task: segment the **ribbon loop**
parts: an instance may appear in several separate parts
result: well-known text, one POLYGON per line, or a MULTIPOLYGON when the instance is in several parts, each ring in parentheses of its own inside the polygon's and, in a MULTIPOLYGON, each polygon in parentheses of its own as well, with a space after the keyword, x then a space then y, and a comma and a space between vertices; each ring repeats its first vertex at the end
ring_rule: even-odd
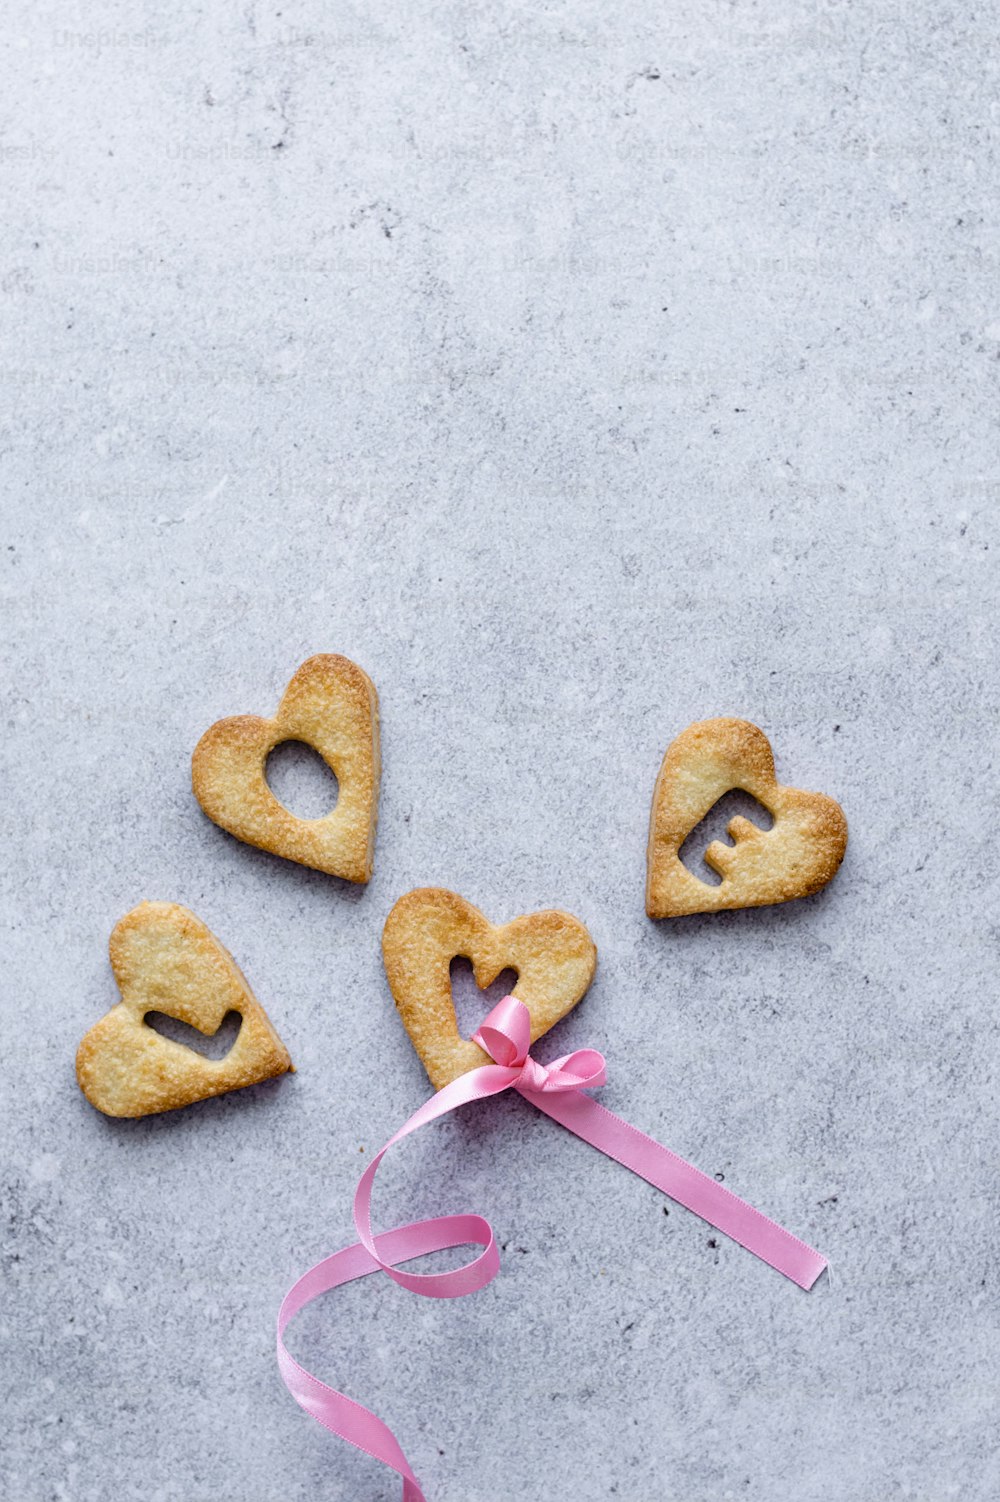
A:
POLYGON ((527 1053, 530 1042, 530 1015, 526 1007, 512 996, 507 996, 492 1010, 473 1037, 473 1041, 486 1051, 500 1066, 521 1071, 518 1077, 510 1083, 521 1092, 538 1093, 577 1090, 597 1087, 606 1083, 606 1066, 602 1055, 595 1050, 583 1049, 562 1057, 547 1066, 541 1065, 527 1053))
POLYGON ((502 1067, 521 1068, 527 1060, 531 1038, 530 1015, 526 1006, 511 995, 507 995, 493 1008, 471 1039, 487 1052, 502 1067))
POLYGON ((597 1050, 584 1049, 559 1059, 549 1066, 539 1065, 529 1056, 524 1065, 521 1076, 515 1087, 522 1094, 569 1092, 598 1087, 606 1084, 606 1068, 604 1058, 597 1050))

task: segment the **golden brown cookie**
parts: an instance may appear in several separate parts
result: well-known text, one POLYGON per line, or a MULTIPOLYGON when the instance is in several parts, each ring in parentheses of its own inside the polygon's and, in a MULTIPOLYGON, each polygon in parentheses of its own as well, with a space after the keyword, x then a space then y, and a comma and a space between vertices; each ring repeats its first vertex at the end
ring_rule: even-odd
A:
POLYGON ((273 719, 244 715, 221 720, 207 730, 192 754, 192 788, 205 813, 222 828, 251 845, 355 883, 366 883, 372 874, 380 768, 378 700, 374 685, 360 667, 340 655, 323 654, 310 658, 294 673, 273 719), (265 774, 267 757, 280 743, 293 740, 308 744, 325 760, 338 779, 339 791, 335 809, 319 819, 302 819, 292 814, 270 793, 265 774))
POLYGON ((772 750, 766 735, 749 721, 721 717, 691 724, 668 747, 654 788, 647 857, 646 911, 652 919, 777 903, 815 893, 833 877, 843 858, 847 841, 847 823, 841 807, 829 796, 781 786, 776 780, 772 750), (685 839, 722 796, 733 789, 744 789, 769 810, 775 823, 768 832, 739 816, 727 825, 734 846, 716 840, 708 846, 703 859, 722 877, 721 885, 713 886, 696 878, 681 861, 678 854, 685 839))
POLYGON ((572 1009, 588 989, 596 964, 596 949, 584 924, 566 912, 550 910, 519 917, 502 926, 493 926, 480 911, 458 895, 444 889, 427 888, 410 891, 396 902, 386 921, 382 941, 384 962, 390 988, 403 1022, 436 1090, 468 1071, 491 1060, 485 1052, 459 1035, 451 988, 450 964, 456 956, 470 959, 478 987, 486 988, 508 967, 516 970, 519 978, 511 994, 526 1005, 531 1017, 532 1044, 572 1009))
POLYGON ((119 920, 110 937, 110 959, 122 998, 83 1038, 76 1057, 77 1080, 85 1096, 98 1110, 115 1117, 137 1117, 172 1109, 265 1080, 293 1069, 290 1057, 231 956, 196 915, 176 904, 146 901, 119 920), (235 1042, 224 1059, 213 1061, 159 1034, 143 1022, 147 1012, 164 1012, 211 1036, 230 1010, 238 1011, 243 1019, 235 1042))

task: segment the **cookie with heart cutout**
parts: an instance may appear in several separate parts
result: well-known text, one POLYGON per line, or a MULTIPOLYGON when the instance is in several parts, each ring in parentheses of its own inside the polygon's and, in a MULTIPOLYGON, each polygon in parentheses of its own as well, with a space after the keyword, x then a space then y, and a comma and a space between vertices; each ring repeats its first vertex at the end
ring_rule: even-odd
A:
POLYGON ((830 881, 842 862, 847 842, 847 822, 840 805, 827 795, 784 787, 776 779, 772 748, 763 731, 747 720, 718 718, 690 724, 667 748, 654 789, 647 853, 646 911, 652 919, 778 903, 815 893, 830 881), (739 816, 727 826, 732 846, 718 840, 709 845, 703 858, 723 879, 718 887, 697 879, 680 860, 679 851, 686 838, 722 796, 737 788, 752 794, 771 814, 775 823, 768 832, 739 816))
POLYGON ((112 932, 109 948, 112 967, 122 1000, 88 1031, 78 1049, 76 1064, 78 1084, 90 1103, 108 1116, 133 1118, 175 1109, 294 1070, 288 1053, 232 957, 193 912, 172 903, 144 902, 121 919, 112 932), (213 1061, 153 1030, 144 1020, 148 1012, 166 1013, 207 1035, 215 1034, 230 1010, 240 1013, 241 1025, 234 1044, 224 1058, 213 1061))
POLYGON ((526 1005, 531 1018, 531 1043, 546 1033, 576 1005, 590 985, 596 965, 597 950, 583 922, 560 910, 539 911, 496 927, 478 909, 457 894, 441 888, 423 888, 409 892, 398 900, 386 919, 382 942, 384 963, 390 989, 405 1026, 436 1090, 470 1070, 491 1061, 486 1053, 459 1033, 451 987, 451 960, 460 957, 470 960, 477 985, 484 990, 507 968, 517 971, 518 980, 511 994, 526 1005))
POLYGON ((306 660, 293 675, 273 719, 244 714, 216 722, 203 735, 192 756, 192 789, 206 815, 236 838, 271 853, 355 883, 366 883, 372 875, 380 772, 378 697, 373 683, 358 665, 339 655, 321 654, 306 660), (332 812, 316 819, 298 818, 275 798, 266 781, 266 759, 277 746, 288 741, 303 741, 320 755, 337 777, 339 792, 332 812))

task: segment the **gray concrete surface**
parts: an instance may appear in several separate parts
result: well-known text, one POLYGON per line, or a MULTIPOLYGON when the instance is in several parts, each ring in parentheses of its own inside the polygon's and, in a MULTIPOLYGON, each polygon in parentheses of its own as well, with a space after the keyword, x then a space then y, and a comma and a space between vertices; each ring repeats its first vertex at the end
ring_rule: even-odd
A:
POLYGON ((0 113, 4 690, 2 1495, 14 1502, 390 1502, 392 1478, 306 1420, 279 1384, 272 1325, 282 1291, 307 1264, 350 1239, 349 1201, 361 1165, 427 1091, 384 984, 378 936, 393 899, 416 883, 451 885, 499 919, 555 903, 586 919, 600 949, 597 983, 550 1047, 600 1046, 611 1060, 606 1101, 828 1252, 833 1270, 809 1297, 515 1100, 468 1112, 400 1150, 377 1193, 380 1224, 447 1209, 481 1209, 508 1245, 502 1276, 478 1298, 434 1305, 372 1279, 309 1310, 290 1335, 298 1356, 391 1421, 434 1502, 565 1498, 627 1502, 987 1502, 998 1495, 997 910, 998 64, 992 11, 949 4, 635 3, 196 4, 16 2, 4 14, 0 113), (189 904, 234 952, 293 1052, 296 1076, 157 1120, 113 1124, 90 1110, 73 1083, 76 1041, 116 998, 105 946, 115 919, 147 896, 189 904), (361 891, 250 850, 206 822, 189 793, 189 752, 215 717, 271 707, 295 665, 315 650, 344 651, 371 672, 382 695, 385 765, 376 877, 361 891), (825 894, 784 908, 652 926, 643 915, 644 824, 662 749, 689 720, 728 711, 766 727, 786 780, 840 797, 853 830, 845 867, 825 894))

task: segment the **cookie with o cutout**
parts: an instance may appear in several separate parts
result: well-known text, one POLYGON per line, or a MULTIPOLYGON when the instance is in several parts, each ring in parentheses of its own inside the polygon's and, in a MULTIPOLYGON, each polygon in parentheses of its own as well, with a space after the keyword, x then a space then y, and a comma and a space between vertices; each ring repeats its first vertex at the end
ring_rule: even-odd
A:
POLYGON ((363 670, 344 656, 323 653, 306 660, 294 674, 272 719, 243 714, 216 722, 203 735, 192 756, 192 789, 206 815, 233 836, 261 849, 355 883, 367 883, 372 875, 380 773, 379 710, 375 686, 363 670), (288 741, 303 741, 320 755, 338 779, 338 797, 333 811, 317 819, 302 819, 285 808, 272 793, 266 781, 266 759, 277 746, 288 741))

